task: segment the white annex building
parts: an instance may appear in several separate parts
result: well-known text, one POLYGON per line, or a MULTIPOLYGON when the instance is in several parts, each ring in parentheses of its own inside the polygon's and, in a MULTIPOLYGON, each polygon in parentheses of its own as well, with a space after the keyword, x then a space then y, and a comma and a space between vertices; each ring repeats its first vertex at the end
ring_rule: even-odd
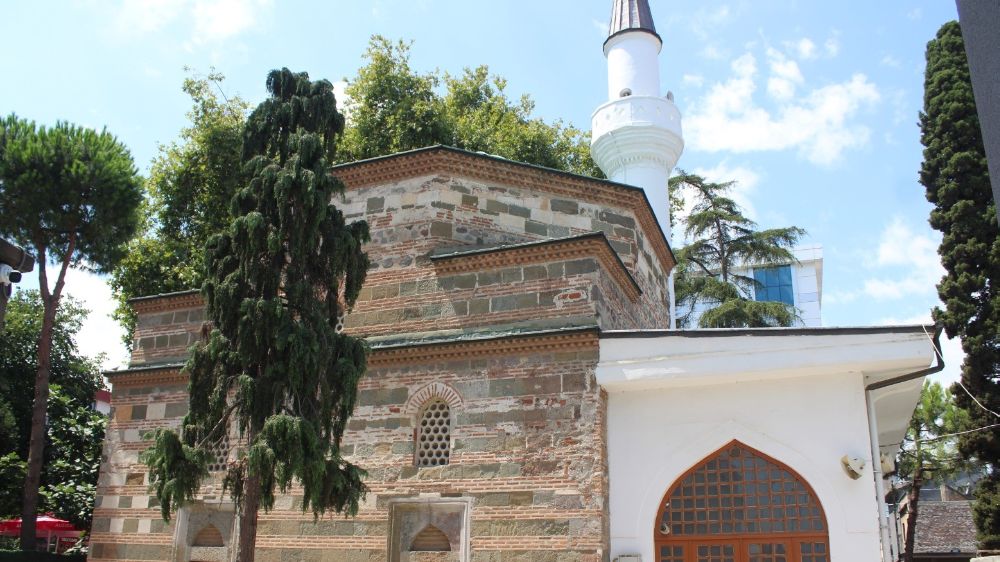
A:
MULTIPOLYGON (((941 367, 933 328, 914 326, 870 328, 821 328, 822 248, 796 248, 797 263, 745 271, 760 283, 759 300, 779 300, 798 308, 802 327, 788 329, 623 331, 602 333, 597 381, 608 394, 608 456, 610 488, 611 558, 619 561, 692 562, 849 562, 895 560, 896 537, 884 501, 883 465, 889 471, 927 374, 941 367)), ((662 225, 669 224, 666 181, 683 150, 680 112, 659 84, 658 57, 661 45, 647 0, 616 0, 605 50, 608 62, 609 101, 595 110, 593 118, 593 157, 611 179, 643 187, 662 225)))

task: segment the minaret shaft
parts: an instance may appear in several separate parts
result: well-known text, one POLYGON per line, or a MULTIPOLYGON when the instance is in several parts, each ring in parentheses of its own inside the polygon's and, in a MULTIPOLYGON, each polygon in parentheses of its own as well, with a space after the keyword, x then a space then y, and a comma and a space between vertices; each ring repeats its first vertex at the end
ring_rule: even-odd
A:
POLYGON ((608 102, 596 109, 592 118, 592 154, 595 161, 610 179, 643 188, 669 242, 671 236, 668 179, 683 150, 680 114, 672 100, 661 95, 658 56, 663 43, 655 28, 647 0, 615 0, 608 39, 604 42, 604 51, 608 61, 608 102))

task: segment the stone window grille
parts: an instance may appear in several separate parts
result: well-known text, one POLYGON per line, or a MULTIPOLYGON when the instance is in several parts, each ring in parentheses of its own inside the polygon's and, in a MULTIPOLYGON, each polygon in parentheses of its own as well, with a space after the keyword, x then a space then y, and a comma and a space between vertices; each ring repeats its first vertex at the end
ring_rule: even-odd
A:
POLYGON ((209 446, 211 454, 208 467, 209 473, 224 472, 228 470, 228 461, 230 449, 229 435, 223 435, 219 440, 209 446))
POLYGON ((451 440, 451 424, 450 407, 445 401, 435 397, 422 411, 416 431, 415 448, 415 466, 420 467, 440 466, 449 464, 451 440))

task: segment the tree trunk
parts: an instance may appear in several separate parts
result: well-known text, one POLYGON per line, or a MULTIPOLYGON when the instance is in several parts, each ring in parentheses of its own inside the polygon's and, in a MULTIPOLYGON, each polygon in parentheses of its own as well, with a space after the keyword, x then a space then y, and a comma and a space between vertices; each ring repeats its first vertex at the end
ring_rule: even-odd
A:
POLYGON ((237 508, 237 527, 238 533, 233 546, 236 550, 230 558, 236 562, 253 562, 255 555, 255 543, 261 494, 260 489, 260 479, 256 476, 249 476, 244 484, 244 493, 241 504, 237 508))
POLYGON ((916 444, 916 463, 911 487, 908 493, 907 506, 908 506, 905 526, 905 534, 904 549, 901 557, 903 562, 913 562, 915 543, 916 526, 918 514, 918 506, 920 490, 923 482, 922 457, 919 440, 916 444))
POLYGON ((5 317, 8 299, 8 289, 10 289, 10 285, 4 286, 0 283, 0 335, 4 332, 5 321, 5 317))
POLYGON ((43 298, 44 309, 42 326, 38 342, 37 360, 38 368, 36 376, 28 459, 22 510, 21 541, 21 550, 33 552, 36 548, 36 520, 38 500, 46 437, 47 400, 49 396, 49 382, 51 366, 51 353, 52 339, 58 302, 54 297, 43 298))

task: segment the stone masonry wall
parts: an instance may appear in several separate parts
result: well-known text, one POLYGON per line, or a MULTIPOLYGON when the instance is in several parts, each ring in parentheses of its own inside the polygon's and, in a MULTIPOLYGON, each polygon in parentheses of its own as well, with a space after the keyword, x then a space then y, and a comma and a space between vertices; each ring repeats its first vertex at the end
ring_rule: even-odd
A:
MULTIPOLYGON (((646 235, 638 226, 632 211, 559 198, 540 192, 505 186, 491 185, 463 178, 437 175, 410 179, 388 184, 349 190, 341 207, 349 219, 366 219, 372 228, 372 242, 368 248, 373 265, 354 313, 364 314, 376 310, 383 311, 398 303, 372 302, 397 295, 402 301, 436 289, 430 282, 435 276, 430 262, 433 252, 499 246, 577 235, 590 232, 603 232, 642 291, 641 301, 629 311, 635 322, 632 328, 663 328, 669 325, 669 311, 666 302, 667 277, 655 263, 646 235)), ((392 314, 383 314, 382 319, 369 317, 353 325, 365 334, 378 333, 378 324, 390 324, 384 330, 393 330, 400 318, 392 314)), ((432 310, 436 322, 449 315, 447 298, 439 298, 443 311, 432 310)))
MULTIPOLYGON (((621 187, 598 184, 588 198, 569 198, 564 185, 547 193, 548 172, 527 170, 531 189, 437 172, 387 180, 376 186, 350 187, 339 205, 350 220, 364 218, 371 224, 372 241, 366 248, 373 263, 357 304, 347 317, 346 330, 369 339, 374 352, 343 444, 350 460, 367 470, 370 493, 356 518, 303 515, 298 489, 278 498, 274 511, 260 516, 257 561, 331 560, 389 562, 390 507, 402 501, 435 503, 436 499, 468 502, 468 559, 478 562, 605 562, 608 550, 606 397, 595 382, 599 329, 664 328, 668 321, 663 242, 641 226, 651 219, 615 202, 621 187), (414 463, 415 423, 423 405, 438 397, 451 405, 451 457, 448 465, 417 468, 414 463)), ((189 552, 174 545, 199 532, 163 522, 139 456, 156 428, 179 426, 187 408, 186 382, 178 368, 206 325, 200 295, 193 292, 134 300, 139 318, 130 370, 111 374, 113 411, 102 462, 92 541, 91 560, 174 560, 189 552)), ((212 506, 224 501, 219 473, 204 485, 197 500, 212 506)), ((405 553, 398 560, 461 560, 457 549, 450 555, 405 553)), ((635 194, 623 192, 622 201, 634 201, 635 194)), ((184 519, 197 527, 199 518, 184 519)))

